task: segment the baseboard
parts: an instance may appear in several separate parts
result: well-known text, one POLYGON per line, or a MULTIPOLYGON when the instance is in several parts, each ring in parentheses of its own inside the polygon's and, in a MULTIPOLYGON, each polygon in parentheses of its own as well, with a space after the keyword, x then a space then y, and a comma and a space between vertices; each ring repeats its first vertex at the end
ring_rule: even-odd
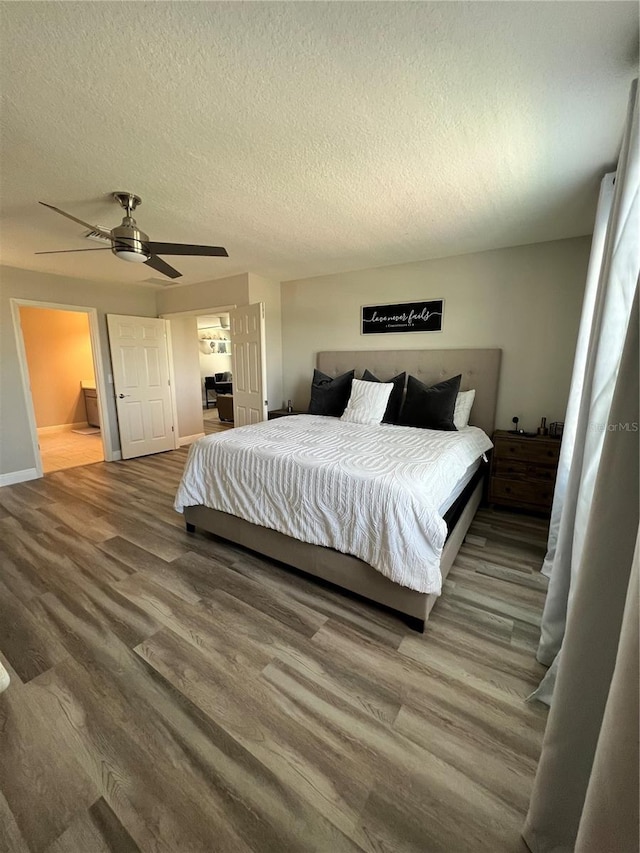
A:
POLYGON ((77 429, 87 428, 89 425, 87 421, 82 422, 57 425, 37 428, 38 435, 42 435, 52 433, 70 431, 77 429))
POLYGON ((112 450, 111 453, 111 459, 108 461, 121 461, 122 459, 122 452, 119 450, 112 450))
POLYGON ((0 487, 28 481, 36 479, 40 476, 35 468, 31 468, 18 471, 0 474, 0 487))
POLYGON ((179 437, 178 442, 178 446, 184 446, 190 444, 203 437, 206 433, 202 432, 197 434, 189 436, 179 437))

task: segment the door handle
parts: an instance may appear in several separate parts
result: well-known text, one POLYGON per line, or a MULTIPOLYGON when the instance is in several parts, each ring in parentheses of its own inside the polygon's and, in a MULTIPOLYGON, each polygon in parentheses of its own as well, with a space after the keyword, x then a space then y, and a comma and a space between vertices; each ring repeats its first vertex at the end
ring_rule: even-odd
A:
POLYGON ((131 396, 132 395, 125 395, 121 393, 117 396, 121 399, 131 396))

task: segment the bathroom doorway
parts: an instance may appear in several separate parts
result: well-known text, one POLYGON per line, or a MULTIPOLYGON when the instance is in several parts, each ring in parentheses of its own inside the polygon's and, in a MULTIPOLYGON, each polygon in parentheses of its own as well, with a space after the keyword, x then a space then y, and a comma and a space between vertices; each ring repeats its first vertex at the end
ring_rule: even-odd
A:
POLYGON ((31 402, 36 455, 40 457, 39 473, 49 473, 105 460, 105 429, 103 423, 100 384, 96 379, 96 361, 92 339, 90 310, 22 302, 17 305, 17 332, 23 343, 21 365, 24 379, 26 374, 25 390, 31 402))

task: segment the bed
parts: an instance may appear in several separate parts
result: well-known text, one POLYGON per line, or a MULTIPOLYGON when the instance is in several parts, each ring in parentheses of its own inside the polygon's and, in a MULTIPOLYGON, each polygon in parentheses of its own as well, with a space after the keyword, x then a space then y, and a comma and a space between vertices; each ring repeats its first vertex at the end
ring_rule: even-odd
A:
POLYGON ((293 416, 208 437, 193 444, 175 505, 184 515, 189 532, 199 528, 325 580, 402 613, 422 630, 482 498, 484 470, 482 455, 490 446, 486 436, 493 432, 501 350, 463 350, 431 350, 327 352, 317 354, 317 369, 335 377, 355 367, 357 378, 367 369, 384 381, 404 371, 429 384, 461 373, 461 390, 476 389, 469 429, 454 434, 383 424, 378 427, 346 424, 338 419, 315 416, 293 416), (381 517, 386 518, 380 541, 372 545, 371 529, 381 517), (427 495, 422 485, 422 461, 433 481, 427 495), (246 481, 245 495, 231 484, 246 481), (304 506, 304 512, 290 513, 290 506, 304 506))

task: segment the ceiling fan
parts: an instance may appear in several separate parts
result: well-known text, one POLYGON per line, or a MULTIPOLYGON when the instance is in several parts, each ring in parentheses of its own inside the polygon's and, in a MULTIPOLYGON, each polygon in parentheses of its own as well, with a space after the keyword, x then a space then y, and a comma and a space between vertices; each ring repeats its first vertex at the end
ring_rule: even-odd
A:
POLYGON ((91 225, 60 209, 44 202, 39 203, 111 241, 111 246, 100 249, 81 249, 40 252, 34 253, 39 255, 91 251, 102 251, 109 248, 119 258, 129 262, 144 263, 160 273, 172 279, 181 277, 181 273, 163 260, 159 255, 204 256, 228 257, 227 249, 220 247, 150 241, 147 234, 141 231, 132 215, 137 206, 141 205, 142 201, 140 197, 128 192, 115 192, 111 194, 126 211, 121 224, 110 231, 98 226, 91 225))

